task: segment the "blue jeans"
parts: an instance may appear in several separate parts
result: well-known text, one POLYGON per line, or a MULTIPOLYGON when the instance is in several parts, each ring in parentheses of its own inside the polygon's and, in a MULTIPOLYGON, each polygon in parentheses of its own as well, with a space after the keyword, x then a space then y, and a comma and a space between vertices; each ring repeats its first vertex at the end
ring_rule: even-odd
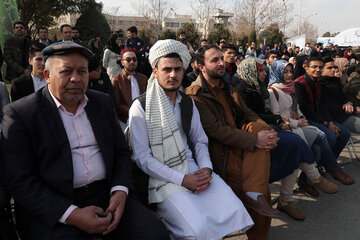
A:
POLYGON ((331 170, 335 170, 340 168, 340 167, 334 154, 330 146, 326 137, 326 134, 323 132, 319 132, 312 146, 311 147, 315 157, 316 162, 320 165, 324 166, 325 169, 330 171, 331 170))
POLYGON ((318 127, 320 130, 324 132, 328 141, 328 143, 336 159, 339 156, 343 149, 346 145, 351 135, 350 131, 341 125, 335 122, 334 123, 340 130, 340 135, 336 137, 335 133, 328 128, 323 125, 319 123, 314 122, 310 120, 309 119, 309 124, 318 127))

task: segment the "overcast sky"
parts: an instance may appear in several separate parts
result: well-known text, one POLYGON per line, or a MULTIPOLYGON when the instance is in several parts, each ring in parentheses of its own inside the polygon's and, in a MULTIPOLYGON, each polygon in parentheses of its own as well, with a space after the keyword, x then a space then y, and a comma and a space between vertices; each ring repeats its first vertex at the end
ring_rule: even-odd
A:
MULTIPOLYGON (((360 17, 359 13, 360 5, 360 1, 358 0, 302 0, 302 17, 306 19, 311 23, 317 26, 319 31, 319 35, 322 35, 323 33, 328 31, 332 33, 336 32, 340 32, 349 28, 360 27, 360 17), (308 16, 312 17, 307 18, 308 16)), ((131 5, 131 3, 138 0, 96 0, 99 2, 103 2, 105 9, 120 5, 119 13, 122 15, 136 15, 136 13, 131 5)), ((191 14, 191 10, 190 6, 191 0, 184 0, 180 1, 176 0, 168 0, 175 5, 175 12, 179 14, 191 14), (179 4, 183 2, 183 5, 179 4)), ((300 4, 301 0, 289 0, 294 6, 293 15, 299 15, 300 4)), ((226 5, 225 9, 231 9, 232 0, 219 0, 226 5)), ((288 28, 291 29, 296 28, 299 21, 299 17, 294 17, 294 23, 288 28)))

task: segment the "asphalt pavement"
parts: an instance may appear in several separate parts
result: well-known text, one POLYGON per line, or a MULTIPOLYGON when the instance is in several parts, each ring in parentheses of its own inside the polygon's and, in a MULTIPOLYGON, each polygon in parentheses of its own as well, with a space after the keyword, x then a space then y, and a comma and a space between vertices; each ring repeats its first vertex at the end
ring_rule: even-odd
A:
MULTIPOLYGON (((353 177, 357 181, 352 185, 346 186, 333 179, 331 175, 327 174, 326 178, 339 186, 339 192, 334 194, 328 194, 320 192, 320 197, 313 197, 302 191, 296 191, 294 197, 296 200, 295 205, 305 213, 306 219, 303 221, 297 221, 282 213, 281 219, 273 219, 269 235, 269 240, 307 240, 311 239, 320 240, 360 240, 360 160, 354 159, 349 163, 350 156, 349 151, 345 148, 338 159, 342 167, 344 172, 353 177)), ((272 196, 273 199, 279 196, 280 182, 271 184, 272 196)), ((243 234, 233 233, 234 237, 225 238, 227 240, 244 240, 248 238, 243 234)), ((360 142, 354 144, 355 148, 358 152, 360 157, 360 142)), ((353 135, 355 138, 360 140, 360 135, 353 135)), ((298 187, 296 184, 294 190, 298 187)))

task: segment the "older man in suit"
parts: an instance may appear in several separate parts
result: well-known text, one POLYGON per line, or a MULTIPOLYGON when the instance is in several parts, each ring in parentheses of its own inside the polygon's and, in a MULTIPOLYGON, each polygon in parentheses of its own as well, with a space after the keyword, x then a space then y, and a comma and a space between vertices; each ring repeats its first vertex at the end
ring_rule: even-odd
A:
POLYGON ((90 239, 101 234, 103 239, 168 239, 168 234, 161 221, 132 197, 132 187, 130 153, 116 118, 116 114, 110 97, 102 93, 89 90, 85 93, 89 78, 87 58, 91 57, 91 51, 73 42, 60 42, 44 48, 43 53, 46 62, 44 73, 48 85, 42 90, 6 106, 2 136, 3 172, 6 183, 15 200, 17 222, 20 235, 23 240, 32 239, 90 239))

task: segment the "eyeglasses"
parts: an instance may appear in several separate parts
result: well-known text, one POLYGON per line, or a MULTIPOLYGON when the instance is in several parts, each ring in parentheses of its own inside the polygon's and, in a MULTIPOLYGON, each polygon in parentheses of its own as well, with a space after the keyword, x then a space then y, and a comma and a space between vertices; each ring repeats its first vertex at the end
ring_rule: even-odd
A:
POLYGON ((128 63, 132 61, 135 62, 137 62, 137 58, 135 57, 131 58, 129 57, 125 59, 124 60, 128 62, 128 63))
POLYGON ((310 66, 310 68, 314 69, 318 69, 321 70, 325 67, 321 66, 318 66, 314 65, 312 66, 310 66))
POLYGON ((24 27, 20 26, 16 26, 15 29, 24 29, 24 27))

